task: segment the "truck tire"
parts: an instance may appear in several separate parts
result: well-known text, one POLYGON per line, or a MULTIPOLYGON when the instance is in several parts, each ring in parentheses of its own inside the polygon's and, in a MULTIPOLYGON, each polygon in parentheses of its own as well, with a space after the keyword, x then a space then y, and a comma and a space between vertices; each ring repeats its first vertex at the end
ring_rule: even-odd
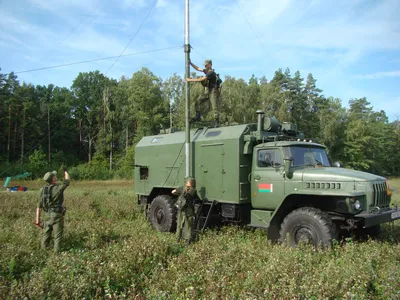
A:
POLYGON ((176 218, 177 212, 173 200, 170 196, 166 195, 160 195, 155 197, 151 204, 150 209, 149 217, 153 228, 158 231, 165 232, 172 232, 176 230, 176 218))
POLYGON ((305 207, 294 210, 286 216, 281 225, 280 234, 280 242, 292 246, 296 246, 300 243, 303 242, 311 244, 315 246, 325 246, 329 247, 332 243, 332 239, 336 238, 336 226, 328 214, 316 208, 310 207, 305 207))

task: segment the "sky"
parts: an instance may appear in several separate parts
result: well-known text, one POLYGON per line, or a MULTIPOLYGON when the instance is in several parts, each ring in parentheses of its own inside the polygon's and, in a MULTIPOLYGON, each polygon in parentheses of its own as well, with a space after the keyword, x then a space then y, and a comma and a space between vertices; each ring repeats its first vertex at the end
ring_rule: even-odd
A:
MULTIPOLYGON (((324 95, 342 99, 343 107, 348 107, 350 99, 366 97, 375 111, 385 110, 390 122, 400 118, 400 0, 394 0, 224 0, 190 0, 190 30, 191 60, 200 67, 207 58, 213 59, 213 67, 222 78, 227 75, 247 80, 253 75, 271 80, 278 68, 289 69, 293 75, 298 69, 304 79, 311 72, 324 95)), ((20 81, 34 84, 46 85, 51 83, 69 88, 79 73, 97 70, 112 78, 130 77, 143 67, 147 67, 156 75, 164 79, 175 73, 184 76, 184 16, 185 0, 0 0, 0 73, 16 72, 20 81), (117 56, 121 57, 37 71, 23 72, 29 70, 117 56)))

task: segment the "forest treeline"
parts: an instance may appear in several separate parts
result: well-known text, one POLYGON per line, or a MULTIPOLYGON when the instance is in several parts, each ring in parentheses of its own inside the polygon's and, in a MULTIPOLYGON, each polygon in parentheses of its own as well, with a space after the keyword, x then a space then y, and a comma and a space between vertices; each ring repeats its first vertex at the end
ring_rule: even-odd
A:
MULTIPOLYGON (((106 179, 120 177, 133 177, 134 145, 143 135, 156 134, 162 129, 170 127, 184 129, 185 107, 183 78, 175 74, 163 80, 145 67, 128 78, 122 77, 119 81, 109 78, 98 71, 79 73, 69 89, 51 84, 44 86, 20 82, 14 73, 0 74, 0 177, 12 176, 27 171, 35 178, 52 169, 60 170, 67 166, 75 179, 106 179)), ((326 145, 332 161, 339 161, 346 167, 386 176, 400 176, 400 120, 390 122, 384 111, 375 111, 366 98, 356 98, 349 100, 349 108, 343 107, 341 99, 324 96, 311 73, 304 79, 298 71, 293 74, 288 70, 277 69, 272 79, 252 77, 248 80, 227 76, 223 80, 219 106, 222 124, 256 122, 256 109, 263 109, 268 116, 274 116, 281 121, 294 122, 306 137, 311 137, 326 145)), ((192 112, 195 98, 202 92, 201 84, 191 84, 192 112)))

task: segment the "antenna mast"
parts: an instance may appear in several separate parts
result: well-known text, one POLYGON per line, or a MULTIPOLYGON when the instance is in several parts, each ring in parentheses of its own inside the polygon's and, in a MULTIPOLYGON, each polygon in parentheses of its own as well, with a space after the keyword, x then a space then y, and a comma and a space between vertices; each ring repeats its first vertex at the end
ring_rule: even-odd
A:
MULTIPOLYGON (((190 87, 189 82, 186 81, 185 88, 186 86, 186 93, 185 126, 185 142, 186 164, 186 169, 185 176, 188 177, 191 175, 190 164, 190 125, 189 121, 190 115, 190 87)), ((189 31, 189 0, 185 0, 185 43, 184 47, 185 57, 185 79, 190 77, 190 54, 189 31)))

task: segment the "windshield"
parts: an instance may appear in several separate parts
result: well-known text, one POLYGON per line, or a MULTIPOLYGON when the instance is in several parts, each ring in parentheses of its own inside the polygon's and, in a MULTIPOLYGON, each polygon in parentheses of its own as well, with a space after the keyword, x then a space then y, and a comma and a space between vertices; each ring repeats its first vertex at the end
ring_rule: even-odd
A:
POLYGON ((330 163, 327 154, 323 148, 311 147, 307 147, 294 146, 290 147, 285 147, 285 156, 293 157, 293 161, 292 166, 296 167, 301 166, 330 167, 330 163))

